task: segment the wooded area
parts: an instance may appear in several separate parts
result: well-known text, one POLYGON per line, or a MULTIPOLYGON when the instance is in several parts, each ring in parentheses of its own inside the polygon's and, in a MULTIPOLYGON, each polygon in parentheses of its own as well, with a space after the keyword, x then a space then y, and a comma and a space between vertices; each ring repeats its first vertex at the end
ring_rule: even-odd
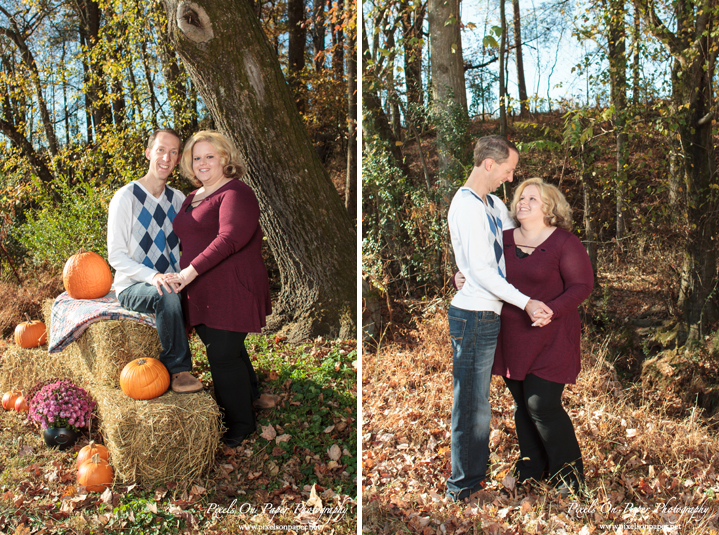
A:
MULTIPOLYGON (((145 174, 144 145, 153 128, 172 126, 185 138, 201 128, 217 128, 234 140, 249 165, 248 181, 261 203, 263 229, 268 240, 270 271, 277 270, 279 291, 271 326, 296 341, 315 335, 354 336, 355 272, 356 141, 356 4, 350 1, 313 3, 268 1, 207 5, 185 2, 146 3, 109 0, 80 2, 54 1, 4 2, 0 9, 0 194, 2 275, 25 280, 27 267, 57 270, 80 246, 105 254, 106 207, 116 188, 145 174), (198 56, 203 58, 202 68, 196 68, 198 56), (221 78, 208 76, 213 69, 221 78)), ((193 188, 178 174, 170 184, 188 193, 193 188)))
POLYGON ((628 524, 678 525, 679 532, 693 533, 718 527, 715 511, 700 518, 662 516, 655 506, 675 499, 691 507, 712 503, 719 460, 714 452, 676 442, 714 444, 719 402, 719 279, 717 275, 716 72, 718 6, 702 0, 565 2, 552 0, 536 3, 414 1, 401 3, 372 0, 363 9, 363 187, 362 191, 363 345, 363 519, 369 532, 390 532, 406 525, 412 532, 589 533, 628 524), (449 417, 452 410, 452 352, 447 324, 447 307, 455 292, 449 279, 456 269, 447 224, 447 212, 453 196, 472 170, 472 147, 479 136, 501 133, 520 147, 520 161, 513 180, 494 192, 509 205, 515 185, 535 175, 561 188, 573 210, 573 231, 585 245, 595 272, 594 292, 582 305, 582 371, 576 385, 566 385, 563 402, 575 426, 585 464, 587 489, 575 502, 560 499, 548 485, 515 486, 510 472, 518 455, 511 397, 501 381, 493 382, 490 469, 485 489, 468 504, 452 504, 442 496, 451 470, 449 417), (607 504, 607 511, 572 513, 572 505, 607 504), (611 513, 612 507, 645 506, 646 515, 611 513), (577 50, 577 64, 557 64, 565 48, 577 50), (555 86, 561 69, 570 80, 572 92, 555 86))

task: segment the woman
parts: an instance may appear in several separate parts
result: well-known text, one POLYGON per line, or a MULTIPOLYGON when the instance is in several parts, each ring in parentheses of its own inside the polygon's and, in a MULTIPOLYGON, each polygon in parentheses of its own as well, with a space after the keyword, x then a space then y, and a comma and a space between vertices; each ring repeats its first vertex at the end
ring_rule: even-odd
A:
POLYGON ((186 143, 181 160, 181 172, 200 188, 186 198, 172 225, 183 246, 177 280, 183 290, 183 301, 187 323, 193 326, 206 347, 217 400, 227 429, 223 440, 227 446, 236 447, 255 430, 250 371, 244 362, 249 362, 244 342, 248 332, 260 332, 271 309, 268 277, 261 255, 262 233, 259 223, 259 205, 251 188, 239 180, 246 171, 236 149, 224 135, 213 131, 200 131, 186 143))
POLYGON ((518 481, 539 480, 548 475, 563 494, 578 490, 583 479, 583 467, 580 450, 571 420, 560 403, 565 384, 575 383, 580 370, 580 322, 578 307, 591 293, 593 286, 593 272, 586 250, 578 238, 571 233, 571 209, 563 195, 555 186, 545 183, 538 177, 522 182, 515 191, 510 213, 519 227, 503 231, 507 278, 519 291, 545 303, 553 312, 551 323, 541 328, 533 327, 526 313, 513 306, 504 305, 501 314, 501 326, 492 373, 503 377, 515 401, 515 422, 520 454, 515 470, 518 481))

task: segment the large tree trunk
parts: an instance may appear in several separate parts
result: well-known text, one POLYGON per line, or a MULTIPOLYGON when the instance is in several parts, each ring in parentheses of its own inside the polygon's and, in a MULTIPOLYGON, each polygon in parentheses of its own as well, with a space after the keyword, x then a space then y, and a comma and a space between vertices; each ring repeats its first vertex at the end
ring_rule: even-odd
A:
POLYGON ((677 1, 675 5, 676 22, 681 31, 675 34, 668 30, 647 0, 636 0, 651 32, 663 42, 675 60, 672 76, 672 120, 676 122, 680 145, 675 169, 681 182, 681 218, 678 222, 686 231, 686 240, 679 298, 679 304, 687 330, 687 339, 691 342, 701 342, 717 316, 715 288, 717 284, 717 212, 719 208, 712 127, 716 112, 713 94, 713 79, 718 46, 714 30, 717 22, 716 7, 713 0, 702 2, 698 5, 677 1))
MULTIPOLYGON (((464 114, 468 114, 461 37, 459 19, 459 0, 428 0, 428 30, 430 39, 431 59, 432 92, 434 105, 442 112, 449 112, 453 106, 460 106, 464 114)), ((447 170, 451 165, 450 150, 445 139, 438 138, 437 142, 439 155, 439 169, 440 173, 447 170)))
POLYGON ((313 146, 294 104, 277 59, 249 3, 229 0, 164 0, 173 42, 188 72, 220 130, 234 142, 245 158, 248 168, 247 182, 254 190, 261 207, 261 224, 280 270, 282 289, 273 306, 273 314, 268 320, 268 331, 280 330, 293 343, 318 335, 354 338, 356 321, 356 235, 346 210, 313 146))
POLYGON ((520 116, 525 117, 529 115, 528 98, 523 63, 521 28, 521 22, 519 0, 512 0, 513 6, 513 19, 514 31, 515 53, 519 97, 520 103, 520 116))

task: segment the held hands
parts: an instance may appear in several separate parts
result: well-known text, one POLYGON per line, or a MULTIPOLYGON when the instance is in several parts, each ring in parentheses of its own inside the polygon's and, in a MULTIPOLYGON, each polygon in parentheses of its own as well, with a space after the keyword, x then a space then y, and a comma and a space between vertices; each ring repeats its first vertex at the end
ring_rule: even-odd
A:
POLYGON ((162 294, 162 288, 169 292, 179 293, 182 289, 193 281, 197 277, 197 273, 194 267, 191 265, 178 273, 156 274, 153 279, 153 283, 157 288, 161 296, 162 294))
POLYGON ((164 274, 162 273, 156 273, 152 280, 152 284, 157 288, 159 294, 163 296, 163 287, 167 293, 178 293, 180 290, 179 285, 174 276, 177 274, 173 273, 164 274))
POLYGON ((524 309, 529 316, 533 327, 542 327, 550 323, 553 312, 547 305, 540 301, 530 299, 524 309))

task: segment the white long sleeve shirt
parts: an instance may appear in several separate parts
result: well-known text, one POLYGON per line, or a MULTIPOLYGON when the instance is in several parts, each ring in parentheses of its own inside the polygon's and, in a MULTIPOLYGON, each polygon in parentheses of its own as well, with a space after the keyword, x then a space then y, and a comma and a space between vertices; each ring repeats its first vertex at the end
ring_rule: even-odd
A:
POLYGON ((448 220, 452 244, 457 265, 466 278, 465 284, 452 300, 452 305, 461 309, 475 311, 492 311, 499 314, 505 301, 523 310, 530 299, 505 280, 506 276, 502 230, 515 227, 506 207, 498 197, 488 193, 486 203, 469 187, 461 187, 455 195, 449 209, 448 220))
POLYGON ((186 197, 183 193, 167 186, 158 200, 136 180, 119 189, 112 198, 108 211, 108 229, 107 238, 109 263, 115 269, 114 288, 117 296, 128 287, 138 282, 146 282, 152 285, 152 280, 157 273, 179 272, 179 241, 172 228, 172 222, 186 197))

